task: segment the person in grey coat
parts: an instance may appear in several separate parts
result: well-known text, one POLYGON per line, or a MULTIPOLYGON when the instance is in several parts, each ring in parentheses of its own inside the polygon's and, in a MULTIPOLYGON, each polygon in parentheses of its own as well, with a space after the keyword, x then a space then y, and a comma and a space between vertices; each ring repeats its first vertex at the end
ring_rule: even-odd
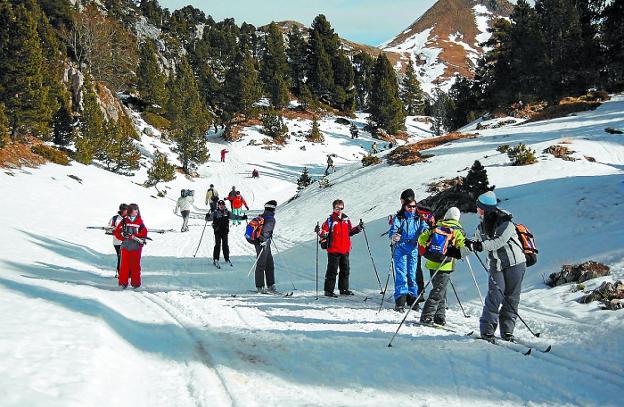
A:
POLYGON ((264 204, 264 212, 260 215, 264 220, 261 234, 254 243, 257 256, 255 275, 255 282, 256 288, 259 293, 276 292, 274 270, 274 262, 271 250, 271 241, 275 225, 275 220, 274 216, 277 203, 275 200, 271 200, 264 204), (265 290, 265 279, 266 277, 266 288, 265 290))
POLYGON ((489 269, 488 291, 480 321, 480 332, 482 338, 491 342, 494 341, 494 334, 498 325, 500 332, 501 338, 505 340, 513 340, 513 334, 517 317, 518 304, 520 300, 521 286, 526 268, 526 259, 510 213, 497 207, 497 199, 493 191, 488 191, 477 198, 477 211, 481 219, 474 236, 474 240, 467 242, 466 247, 475 252, 486 252, 489 269))

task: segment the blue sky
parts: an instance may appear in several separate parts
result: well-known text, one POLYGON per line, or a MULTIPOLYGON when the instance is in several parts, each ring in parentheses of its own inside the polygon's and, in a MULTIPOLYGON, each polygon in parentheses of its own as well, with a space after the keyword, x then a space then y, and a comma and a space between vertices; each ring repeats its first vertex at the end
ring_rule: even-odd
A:
POLYGON ((374 46, 390 39, 405 29, 431 6, 437 0, 325 0, 321 1, 299 0, 173 0, 158 0, 161 5, 172 10, 178 9, 190 4, 210 15, 217 21, 230 17, 235 18, 238 25, 244 21, 256 25, 263 25, 273 21, 288 20, 295 20, 309 26, 317 14, 325 14, 335 31, 341 36, 347 39, 374 46))

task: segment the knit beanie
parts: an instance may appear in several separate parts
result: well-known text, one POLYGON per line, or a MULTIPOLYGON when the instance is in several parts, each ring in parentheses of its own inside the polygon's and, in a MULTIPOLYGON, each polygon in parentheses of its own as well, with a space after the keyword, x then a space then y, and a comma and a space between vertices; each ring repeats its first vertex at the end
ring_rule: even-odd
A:
POLYGON ((452 220, 459 221, 461 215, 460 210, 456 207, 452 207, 448 209, 444 215, 444 219, 448 220, 452 220))
POLYGON ((496 210, 498 201, 494 192, 493 191, 489 191, 484 193, 479 196, 476 203, 477 207, 487 212, 496 210))
POLYGON ((401 194, 400 199, 404 201, 413 200, 415 197, 414 191, 411 189, 405 189, 401 194))
POLYGON ((264 204, 264 208, 270 210, 274 211, 277 205, 277 202, 274 200, 270 200, 264 204))

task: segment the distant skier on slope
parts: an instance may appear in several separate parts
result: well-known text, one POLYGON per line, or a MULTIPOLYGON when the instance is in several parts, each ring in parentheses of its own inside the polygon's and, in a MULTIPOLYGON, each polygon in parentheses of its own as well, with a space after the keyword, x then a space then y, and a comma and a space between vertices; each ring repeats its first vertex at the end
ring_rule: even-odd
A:
POLYGON ((487 251, 490 276, 487 295, 480 321, 480 332, 483 339, 493 342, 497 326, 499 327, 501 338, 505 340, 512 340, 516 321, 523 277, 526 269, 526 258, 516 232, 511 213, 498 208, 496 195, 492 190, 480 195, 477 200, 477 212, 481 220, 475 232, 474 240, 466 240, 466 247, 475 252, 487 251))
POLYGON ((276 200, 270 200, 264 204, 264 212, 249 223, 247 230, 254 228, 250 236, 246 236, 250 242, 254 244, 256 252, 255 285, 258 293, 276 293, 274 262, 271 250, 271 242, 276 223, 275 218, 275 212, 277 204, 276 200))
POLYGON ((219 199, 219 195, 215 188, 213 184, 209 184, 211 185, 207 191, 205 199, 205 205, 209 205, 210 209, 210 213, 217 209, 217 202, 219 199))
POLYGON ((181 195, 178 199, 173 213, 177 214, 179 209, 180 210, 183 220, 181 232, 188 232, 188 222, 191 210, 191 207, 194 201, 194 191, 185 189, 181 189, 181 195))
POLYGON ((328 260, 324 285, 324 295, 330 297, 338 297, 334 292, 338 270, 340 268, 338 283, 338 287, 341 295, 353 295, 353 293, 349 288, 349 275, 350 271, 349 256, 351 248, 351 236, 359 233, 364 229, 364 225, 361 220, 357 227, 353 227, 349 217, 343 213, 344 207, 344 202, 337 198, 332 204, 333 211, 321 227, 316 226, 315 231, 322 239, 327 239, 327 252, 328 260))
POLYGON ((119 209, 116 215, 111 218, 108 223, 108 227, 113 228, 107 234, 113 235, 113 244, 117 257, 117 262, 115 278, 118 278, 120 265, 121 255, 121 247, 122 241, 118 239, 114 236, 114 230, 117 226, 127 215, 127 211, 128 205, 124 203, 119 205, 119 209))
MULTIPOLYGON (((213 264, 220 269, 219 261, 221 248, 222 249, 225 262, 231 265, 229 254, 228 236, 229 232, 229 224, 232 214, 226 207, 224 200, 219 200, 216 208, 212 213, 212 225, 215 239, 215 243, 213 253, 213 264)), ((208 213, 206 219, 208 222, 208 213)))
POLYGON ((377 154, 378 152, 377 143, 375 142, 373 142, 372 146, 371 144, 370 154, 377 154))
POLYGON ((254 168, 252 172, 252 178, 259 178, 259 172, 258 170, 254 168))
POLYGON ((395 303, 395 311, 400 312, 404 312, 406 303, 410 306, 416 309, 418 305, 416 301, 419 293, 416 278, 418 251, 418 239, 422 232, 427 229, 427 225, 416 215, 417 204, 413 196, 409 196, 402 200, 402 208, 392 219, 388 235, 393 245, 393 259, 395 271, 395 291, 394 295, 395 303))
POLYGON ((222 149, 220 153, 221 158, 221 162, 225 162, 225 157, 226 155, 229 151, 226 149, 222 149))
POLYGON ((434 228, 425 230, 419 237, 418 242, 427 260, 425 265, 433 279, 430 293, 424 305, 420 318, 421 323, 429 324, 434 323, 440 325, 446 325, 446 291, 450 279, 450 275, 454 270, 456 260, 462 258, 460 250, 465 247, 465 233, 459 221, 461 214, 457 207, 451 207, 446 212, 443 220, 439 221, 434 228), (437 274, 433 277, 437 269, 437 274))
POLYGON ((242 217, 243 212, 242 211, 242 207, 245 206, 246 210, 250 210, 245 200, 241 195, 240 191, 236 191, 234 198, 227 197, 231 202, 232 211, 233 217, 233 225, 240 225, 242 217))
POLYGON ((332 158, 332 154, 328 154, 330 155, 327 155, 327 167, 325 171, 325 175, 327 175, 329 174, 329 170, 332 169, 333 171, 331 172, 335 172, 335 167, 334 162, 332 158))
POLYGON ((352 140, 353 139, 357 139, 358 137, 359 131, 355 123, 351 123, 350 128, 350 132, 352 140))
POLYGON ((138 288, 141 284, 141 256, 142 248, 147 237, 148 231, 143 222, 140 213, 138 205, 133 203, 128 206, 127 212, 127 216, 119 223, 114 231, 116 238, 122 241, 121 248, 121 261, 119 275, 119 286, 124 289, 128 287, 129 277, 133 288, 138 288))

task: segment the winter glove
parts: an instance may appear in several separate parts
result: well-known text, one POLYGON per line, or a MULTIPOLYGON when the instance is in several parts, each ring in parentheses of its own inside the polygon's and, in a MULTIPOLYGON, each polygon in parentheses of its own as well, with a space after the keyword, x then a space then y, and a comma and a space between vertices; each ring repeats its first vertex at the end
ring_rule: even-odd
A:
POLYGON ((459 249, 454 246, 450 245, 447 248, 446 252, 446 256, 456 259, 461 259, 461 253, 459 249))
POLYGON ((474 241, 472 245, 473 251, 478 252, 482 252, 483 250, 483 245, 481 241, 474 241))
POLYGON ((268 243, 268 240, 264 241, 261 243, 260 244, 261 247, 266 247, 268 243))
POLYGON ((359 225, 358 225, 360 229, 362 229, 363 231, 364 227, 364 223, 362 219, 360 219, 359 225))
POLYGON ((397 233, 396 232, 393 236, 392 234, 392 241, 396 243, 400 241, 401 237, 401 235, 397 233))
POLYGON ((465 239, 465 243, 464 241, 465 246, 468 250, 472 251, 472 249, 473 241, 469 239, 465 239))
POLYGON ((205 221, 207 222, 211 219, 211 215, 208 211, 208 213, 206 213, 205 217, 205 221))
POLYGON ((320 234, 319 233, 321 229, 319 225, 317 224, 314 229, 314 231, 316 234, 320 234))
POLYGON ((247 214, 243 214, 245 215, 241 216, 241 219, 246 220, 248 219, 248 215, 247 214))

